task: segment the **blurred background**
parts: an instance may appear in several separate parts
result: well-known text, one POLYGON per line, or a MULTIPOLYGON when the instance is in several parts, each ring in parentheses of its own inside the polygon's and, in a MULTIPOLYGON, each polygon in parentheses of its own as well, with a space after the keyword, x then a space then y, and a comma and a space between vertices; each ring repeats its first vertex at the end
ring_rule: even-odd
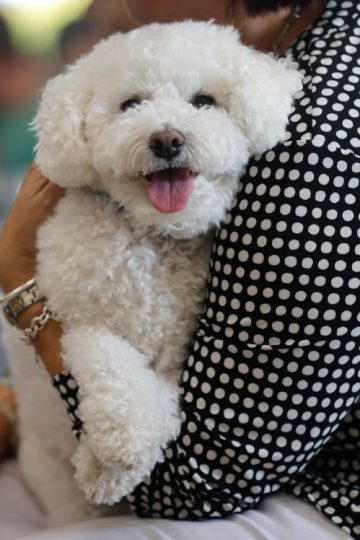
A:
MULTIPOLYGON (((34 117, 41 90, 48 79, 63 70, 65 66, 87 51, 101 38, 121 28, 122 2, 116 0, 0 0, 0 228, 27 169, 33 159, 35 142, 34 134, 31 130, 31 123, 34 117)), ((0 375, 5 371, 5 354, 0 342, 0 375)))

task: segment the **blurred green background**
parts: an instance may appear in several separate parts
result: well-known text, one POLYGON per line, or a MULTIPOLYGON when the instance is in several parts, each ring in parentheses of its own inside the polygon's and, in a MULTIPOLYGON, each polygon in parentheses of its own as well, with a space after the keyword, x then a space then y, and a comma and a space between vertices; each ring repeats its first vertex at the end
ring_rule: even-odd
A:
POLYGON ((75 49, 73 57, 66 47, 79 49, 79 55, 86 50, 95 39, 95 22, 87 18, 87 11, 90 5, 90 0, 0 0, 0 223, 2 222, 14 197, 28 166, 32 161, 35 142, 35 136, 28 127, 34 116, 40 90, 48 78, 54 75, 78 55, 75 49), (79 31, 77 36, 75 29, 81 26, 80 21, 83 26, 83 34, 79 31), (82 49, 74 38, 84 41, 82 49))
POLYGON ((83 17, 92 0, 0 0, 0 12, 3 16, 9 25, 14 43, 19 50, 26 54, 45 54, 51 49, 56 48, 60 34, 63 28, 76 19, 83 17))
MULTIPOLYGON (((28 168, 34 157, 35 137, 30 128, 30 124, 34 117, 41 91, 47 80, 63 70, 66 65, 73 62, 82 54, 89 50, 95 43, 108 34, 120 29, 127 30, 123 26, 122 2, 118 0, 0 0, 0 228, 28 168)), ((5 368, 5 355, 0 343, 0 376, 5 368)))

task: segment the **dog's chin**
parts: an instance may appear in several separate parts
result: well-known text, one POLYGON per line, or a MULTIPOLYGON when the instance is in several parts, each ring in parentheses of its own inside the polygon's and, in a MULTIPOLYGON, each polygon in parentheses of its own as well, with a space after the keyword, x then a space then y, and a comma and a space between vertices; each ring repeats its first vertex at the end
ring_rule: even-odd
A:
POLYGON ((198 195, 199 185, 204 184, 207 180, 189 167, 179 167, 175 168, 156 169, 145 174, 138 174, 137 178, 132 180, 131 193, 127 192, 123 206, 131 221, 139 230, 145 229, 147 234, 172 236, 177 239, 189 239, 205 232, 206 220, 202 219, 202 224, 197 223, 200 219, 201 207, 198 195))
POLYGON ((127 206, 126 210, 130 218, 131 223, 136 223, 136 227, 140 230, 143 229, 147 234, 149 233, 161 236, 170 236, 176 239, 190 239, 201 235, 207 232, 213 225, 208 218, 210 216, 203 214, 200 208, 196 209, 196 205, 194 201, 190 201, 188 205, 183 209, 177 212, 158 212, 148 201, 144 201, 144 205, 127 206))
POLYGON ((145 175, 130 175, 118 182, 109 182, 107 191, 112 199, 124 209, 129 221, 134 228, 147 234, 164 235, 179 239, 190 239, 206 233, 212 228, 218 226, 224 218, 226 208, 229 208, 237 185, 237 176, 234 172, 221 174, 214 178, 209 179, 206 175, 185 168, 171 172, 162 170, 154 171, 145 175), (172 181, 167 174, 176 174, 176 181, 180 186, 167 184, 172 181), (171 190, 180 190, 173 194, 171 190))

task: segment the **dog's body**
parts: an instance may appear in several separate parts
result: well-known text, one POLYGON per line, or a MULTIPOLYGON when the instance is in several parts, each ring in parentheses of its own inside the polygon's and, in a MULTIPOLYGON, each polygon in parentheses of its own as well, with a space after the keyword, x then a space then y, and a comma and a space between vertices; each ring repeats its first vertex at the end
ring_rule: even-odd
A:
MULTIPOLYGON (((90 192, 85 194, 74 190, 68 192, 57 208, 55 216, 41 229, 39 237, 39 282, 48 295, 50 306, 61 314, 65 327, 64 360, 92 399, 82 401, 92 419, 91 435, 96 443, 98 455, 104 456, 109 467, 103 467, 102 478, 89 478, 89 473, 96 470, 99 464, 87 462, 90 458, 85 445, 80 444, 76 456, 79 480, 86 489, 89 498, 106 502, 116 502, 147 474, 151 465, 133 468, 131 463, 149 451, 149 464, 161 460, 161 449, 169 439, 176 436, 179 424, 177 410, 179 369, 202 306, 208 269, 210 237, 176 241, 170 237, 149 236, 135 229, 121 211, 110 201, 90 192), (117 476, 120 484, 107 493, 106 488, 117 476), (70 240, 65 244, 64 235, 70 240)), ((21 444, 19 450, 20 458, 27 480, 51 514, 51 523, 60 523, 98 514, 99 509, 84 504, 83 495, 72 481, 74 470, 70 462, 76 447, 63 405, 57 397, 41 364, 34 365, 34 352, 22 343, 14 342, 12 346, 13 369, 19 396, 21 444)))
MULTIPOLYGON (((234 30, 206 23, 187 22, 170 25, 152 25, 125 35, 116 35, 103 42, 63 75, 48 84, 36 121, 39 140, 36 159, 44 173, 62 186, 70 188, 51 219, 39 230, 38 282, 48 299, 48 306, 60 316, 64 327, 63 346, 64 363, 79 382, 81 393, 80 413, 86 431, 72 459, 78 482, 90 502, 113 504, 130 492, 162 457, 162 448, 179 433, 178 390, 181 363, 201 309, 207 277, 212 230, 223 221, 237 188, 239 176, 250 155, 266 150, 285 137, 285 128, 294 92, 300 88, 300 76, 289 65, 241 46, 234 30)), ((75 449, 64 410, 56 398, 43 370, 34 368, 28 348, 10 338, 16 383, 19 391, 20 435, 20 458, 31 486, 51 513, 53 522, 80 518, 93 511, 83 502, 80 490, 72 482, 70 459, 75 449)))

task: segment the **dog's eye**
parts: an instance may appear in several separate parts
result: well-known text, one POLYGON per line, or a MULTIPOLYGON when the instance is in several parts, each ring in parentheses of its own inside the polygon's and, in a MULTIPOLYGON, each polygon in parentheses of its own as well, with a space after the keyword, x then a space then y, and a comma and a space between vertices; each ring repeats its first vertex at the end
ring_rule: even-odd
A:
POLYGON ((191 104, 197 108, 208 107, 210 107, 216 105, 216 101, 215 100, 212 96, 203 94, 197 94, 193 99, 191 103, 193 103, 191 104))
POLYGON ((140 99, 135 97, 127 100, 122 103, 121 103, 120 107, 122 111, 125 111, 130 108, 133 108, 141 103, 141 101, 140 99))

